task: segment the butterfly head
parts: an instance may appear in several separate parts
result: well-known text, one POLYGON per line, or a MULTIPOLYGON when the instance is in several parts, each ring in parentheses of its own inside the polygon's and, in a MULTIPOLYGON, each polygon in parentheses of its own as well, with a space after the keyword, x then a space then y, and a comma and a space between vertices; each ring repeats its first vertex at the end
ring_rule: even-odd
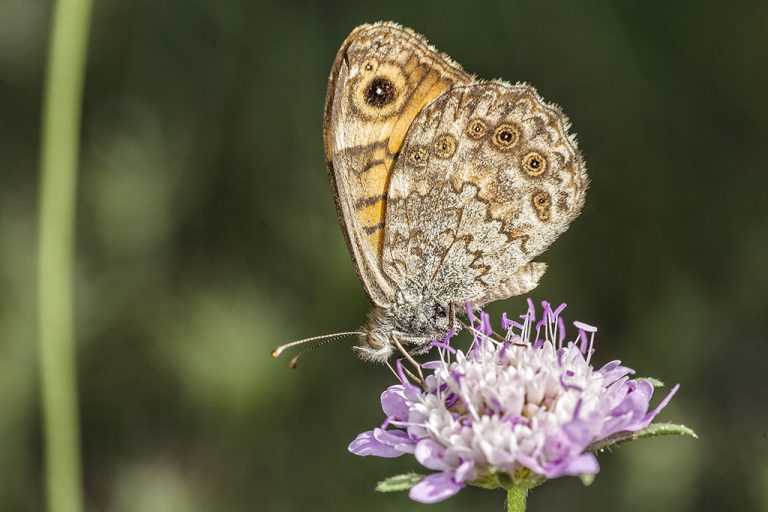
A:
POLYGON ((362 329, 365 335, 361 337, 360 345, 356 349, 361 358, 375 362, 383 363, 399 350, 398 344, 409 349, 409 353, 414 354, 426 352, 429 348, 431 342, 443 338, 457 323, 453 304, 441 304, 435 301, 429 300, 413 304, 404 304, 390 308, 376 307, 370 312, 368 325, 362 329))

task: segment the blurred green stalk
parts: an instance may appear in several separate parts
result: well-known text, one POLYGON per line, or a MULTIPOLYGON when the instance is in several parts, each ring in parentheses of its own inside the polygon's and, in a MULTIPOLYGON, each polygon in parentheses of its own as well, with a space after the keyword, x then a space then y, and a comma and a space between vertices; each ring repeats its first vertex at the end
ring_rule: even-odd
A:
POLYGON ((83 81, 91 5, 91 0, 57 0, 54 5, 44 97, 41 150, 41 181, 38 244, 38 289, 39 363, 44 421, 48 510, 52 512, 79 512, 83 509, 76 376, 76 350, 73 315, 73 250, 76 189, 83 81))

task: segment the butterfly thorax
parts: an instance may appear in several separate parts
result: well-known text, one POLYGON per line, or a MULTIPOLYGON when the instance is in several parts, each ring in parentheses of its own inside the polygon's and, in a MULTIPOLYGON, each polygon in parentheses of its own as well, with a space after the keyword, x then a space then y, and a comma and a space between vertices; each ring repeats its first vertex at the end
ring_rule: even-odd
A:
POLYGON ((398 351, 397 342, 415 355, 428 350, 431 342, 443 338, 456 324, 454 305, 441 303, 432 299, 426 299, 420 302, 399 304, 392 307, 374 306, 369 315, 369 322, 363 330, 366 334, 357 349, 362 358, 376 362, 384 362, 398 351))

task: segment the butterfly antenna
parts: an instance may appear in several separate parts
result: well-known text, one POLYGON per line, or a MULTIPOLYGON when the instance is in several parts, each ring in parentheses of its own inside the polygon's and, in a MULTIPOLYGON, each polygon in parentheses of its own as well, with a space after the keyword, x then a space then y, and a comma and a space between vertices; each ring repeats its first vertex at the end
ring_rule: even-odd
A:
POLYGON ((286 349, 295 346, 319 340, 326 340, 311 348, 305 350, 291 360, 291 367, 295 367, 295 363, 301 355, 327 343, 343 337, 358 335, 366 335, 362 332, 355 331, 353 332, 347 332, 324 335, 307 338, 295 341, 279 346, 271 352, 272 358, 277 358, 286 349))
POLYGON ((300 352, 290 360, 289 365, 290 368, 295 369, 297 365, 299 359, 304 355, 313 351, 326 344, 337 340, 342 337, 359 334, 365 334, 363 333, 352 332, 354 333, 346 333, 334 336, 328 339, 326 339, 311 347, 306 348, 300 352))

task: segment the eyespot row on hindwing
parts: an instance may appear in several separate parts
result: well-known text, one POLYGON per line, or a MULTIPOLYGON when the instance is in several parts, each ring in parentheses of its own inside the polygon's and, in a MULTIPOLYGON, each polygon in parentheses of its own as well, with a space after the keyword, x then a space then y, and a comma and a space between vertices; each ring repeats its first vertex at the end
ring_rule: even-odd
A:
MULTIPOLYGON (((490 139, 493 148, 501 151, 520 150, 522 145, 522 130, 518 125, 510 122, 503 122, 497 125, 493 130, 489 130, 487 122, 479 118, 475 118, 470 120, 466 127, 465 132, 470 139, 478 141, 484 139, 486 135, 490 133, 490 139)), ((519 160, 519 167, 528 177, 539 177, 545 173, 548 166, 547 157, 538 151, 527 151, 522 154, 519 160)))
MULTIPOLYGON (((495 128, 492 139, 494 145, 500 149, 505 150, 513 148, 519 144, 521 137, 521 131, 516 125, 509 123, 502 123, 495 128)), ((548 165, 547 158, 538 151, 529 151, 520 157, 520 167, 525 174, 530 177, 539 177, 546 172, 548 165)), ((458 146, 458 141, 450 133, 444 133, 435 138, 432 149, 435 156, 441 159, 448 159, 454 155, 458 146)), ((482 119, 473 119, 468 125, 465 131, 470 138, 477 140, 482 139, 487 131, 487 125, 482 119)), ((431 152, 424 146, 414 146, 410 149, 408 157, 414 165, 425 165, 431 152)))
POLYGON ((518 125, 508 122, 503 122, 494 127, 492 131, 490 130, 487 122, 479 118, 472 118, 466 126, 465 133, 470 139, 478 141, 484 138, 488 133, 492 133, 491 140, 495 148, 504 151, 518 147, 522 136, 522 132, 518 125))
POLYGON ((458 146, 458 142, 454 136, 448 133, 444 133, 435 138, 431 147, 423 145, 412 145, 408 150, 407 158, 410 163, 416 166, 425 166, 428 162, 430 155, 434 155, 438 159, 449 159, 456 153, 458 146))

